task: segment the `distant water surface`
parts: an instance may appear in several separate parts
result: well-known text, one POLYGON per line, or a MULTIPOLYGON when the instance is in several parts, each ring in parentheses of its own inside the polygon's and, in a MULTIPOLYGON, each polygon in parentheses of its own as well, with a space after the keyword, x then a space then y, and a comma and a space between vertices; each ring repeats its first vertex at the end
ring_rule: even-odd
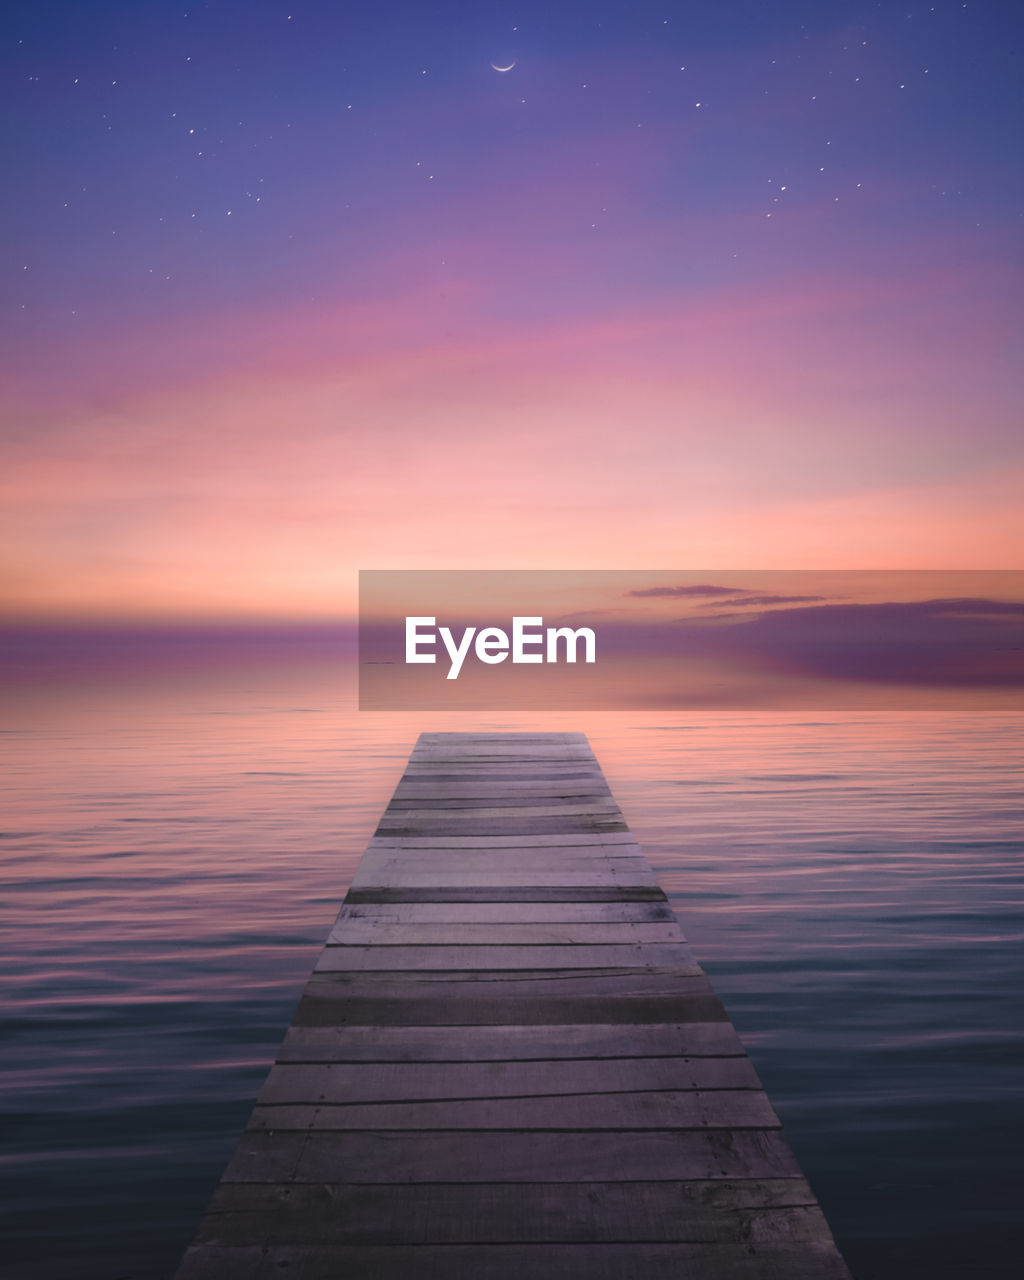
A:
POLYGON ((1024 1079, 1021 723, 1014 715, 634 714, 523 716, 361 715, 352 708, 352 667, 315 647, 306 652, 125 651, 113 661, 71 661, 68 646, 21 663, 22 687, 7 700, 1 737, 9 794, 2 833, 3 991, 4 1264, 13 1280, 167 1280, 236 1141, 359 858, 421 729, 581 729, 587 732, 613 789, 750 1053, 858 1280, 1018 1276, 1024 1079))

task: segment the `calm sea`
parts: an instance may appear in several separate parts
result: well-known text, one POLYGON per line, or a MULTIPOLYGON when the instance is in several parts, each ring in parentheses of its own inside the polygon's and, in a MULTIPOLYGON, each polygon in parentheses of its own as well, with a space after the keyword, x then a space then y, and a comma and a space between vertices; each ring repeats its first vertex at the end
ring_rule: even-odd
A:
POLYGON ((1007 715, 859 714, 358 715, 352 704, 352 668, 315 645, 301 652, 177 644, 75 650, 21 645, 15 659, 22 687, 7 700, 2 733, 8 789, 3 831, 4 984, 1 992, 6 1274, 27 1280, 161 1280, 171 1274, 234 1145, 359 858, 420 729, 583 729, 754 1061, 858 1280, 1018 1276, 1024 1105, 1024 917, 1020 717, 1007 715))

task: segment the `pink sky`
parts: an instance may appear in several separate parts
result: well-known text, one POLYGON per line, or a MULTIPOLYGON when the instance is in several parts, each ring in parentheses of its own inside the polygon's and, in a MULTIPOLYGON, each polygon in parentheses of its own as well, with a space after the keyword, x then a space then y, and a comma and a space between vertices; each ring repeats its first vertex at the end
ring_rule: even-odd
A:
MULTIPOLYGON (((968 37, 959 17, 939 16, 907 45, 905 28, 780 30, 695 50, 683 73, 670 30, 634 47, 602 35, 573 53, 540 44, 507 79, 453 57, 445 74, 313 93, 299 75, 287 111, 258 87, 281 68, 271 55, 237 114, 265 120, 265 135, 212 136, 217 67, 183 127, 157 132, 145 80, 132 81, 138 109, 106 120, 87 154, 108 184, 99 198, 49 132, 23 175, 23 227, 12 249, 17 287, 11 341, 0 367, 7 406, 0 488, 6 618, 329 619, 353 613, 358 568, 1017 568, 1024 552, 1016 271, 1020 222, 998 137, 981 106, 971 134, 942 52, 968 37), (67 214, 44 203, 68 186, 67 214)), ((304 57, 319 68, 319 45, 310 31, 304 57)))
POLYGON ((1013 419, 999 386, 980 386, 978 342, 965 352, 959 332, 943 333, 944 278, 878 289, 842 276, 777 297, 772 289, 525 330, 506 324, 472 335, 473 302, 451 304, 448 323, 459 335, 431 342, 421 293, 379 304, 220 318, 231 334, 221 367, 201 367, 190 377, 187 348, 165 372, 125 370, 117 391, 21 388, 32 426, 10 442, 1 486, 6 542, 19 550, 6 578, 10 615, 332 617, 352 611, 358 568, 492 567, 949 568, 1014 567, 1022 559, 1024 466, 974 451, 964 415, 982 414, 989 437, 1005 444, 1013 419), (912 341, 890 342, 909 309, 931 302, 939 312, 912 341), (232 346, 268 354, 253 368, 233 357, 232 346), (871 310, 886 316, 877 327, 859 322, 871 310))

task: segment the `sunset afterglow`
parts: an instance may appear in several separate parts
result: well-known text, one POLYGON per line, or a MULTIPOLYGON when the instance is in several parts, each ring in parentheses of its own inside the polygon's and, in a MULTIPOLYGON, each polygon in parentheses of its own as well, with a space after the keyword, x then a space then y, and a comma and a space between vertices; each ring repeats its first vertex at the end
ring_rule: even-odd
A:
POLYGON ((260 2, 180 13, 159 7, 88 6, 55 31, 28 11, 11 24, 9 100, 19 123, 9 190, 5 439, 2 480, 10 619, 328 619, 352 615, 357 568, 620 567, 681 563, 733 568, 1011 568, 1021 562, 1018 322, 1019 198, 1007 156, 1010 85, 983 5, 920 12, 783 5, 768 24, 751 4, 741 36, 722 19, 643 6, 520 16, 403 6, 402 23, 327 4, 295 11, 260 2))

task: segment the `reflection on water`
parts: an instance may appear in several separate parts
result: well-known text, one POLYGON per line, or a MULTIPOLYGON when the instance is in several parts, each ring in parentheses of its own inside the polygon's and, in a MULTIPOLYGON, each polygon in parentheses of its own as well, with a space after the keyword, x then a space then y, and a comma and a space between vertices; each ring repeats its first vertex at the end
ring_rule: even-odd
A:
POLYGON ((233 1146, 364 846, 421 728, 583 728, 747 1046, 859 1280, 1015 1275, 1019 1148, 1009 1138, 1024 1116, 1023 1034, 1017 1004, 1022 977, 1020 720, 1007 715, 814 714, 378 716, 353 712, 351 670, 319 652, 295 666, 269 660, 87 666, 38 678, 9 704, 1 737, 13 797, 3 827, 3 901, 8 930, 2 1003, 7 1045, 2 1062, 10 1274, 47 1280, 160 1280, 172 1271, 233 1146))

